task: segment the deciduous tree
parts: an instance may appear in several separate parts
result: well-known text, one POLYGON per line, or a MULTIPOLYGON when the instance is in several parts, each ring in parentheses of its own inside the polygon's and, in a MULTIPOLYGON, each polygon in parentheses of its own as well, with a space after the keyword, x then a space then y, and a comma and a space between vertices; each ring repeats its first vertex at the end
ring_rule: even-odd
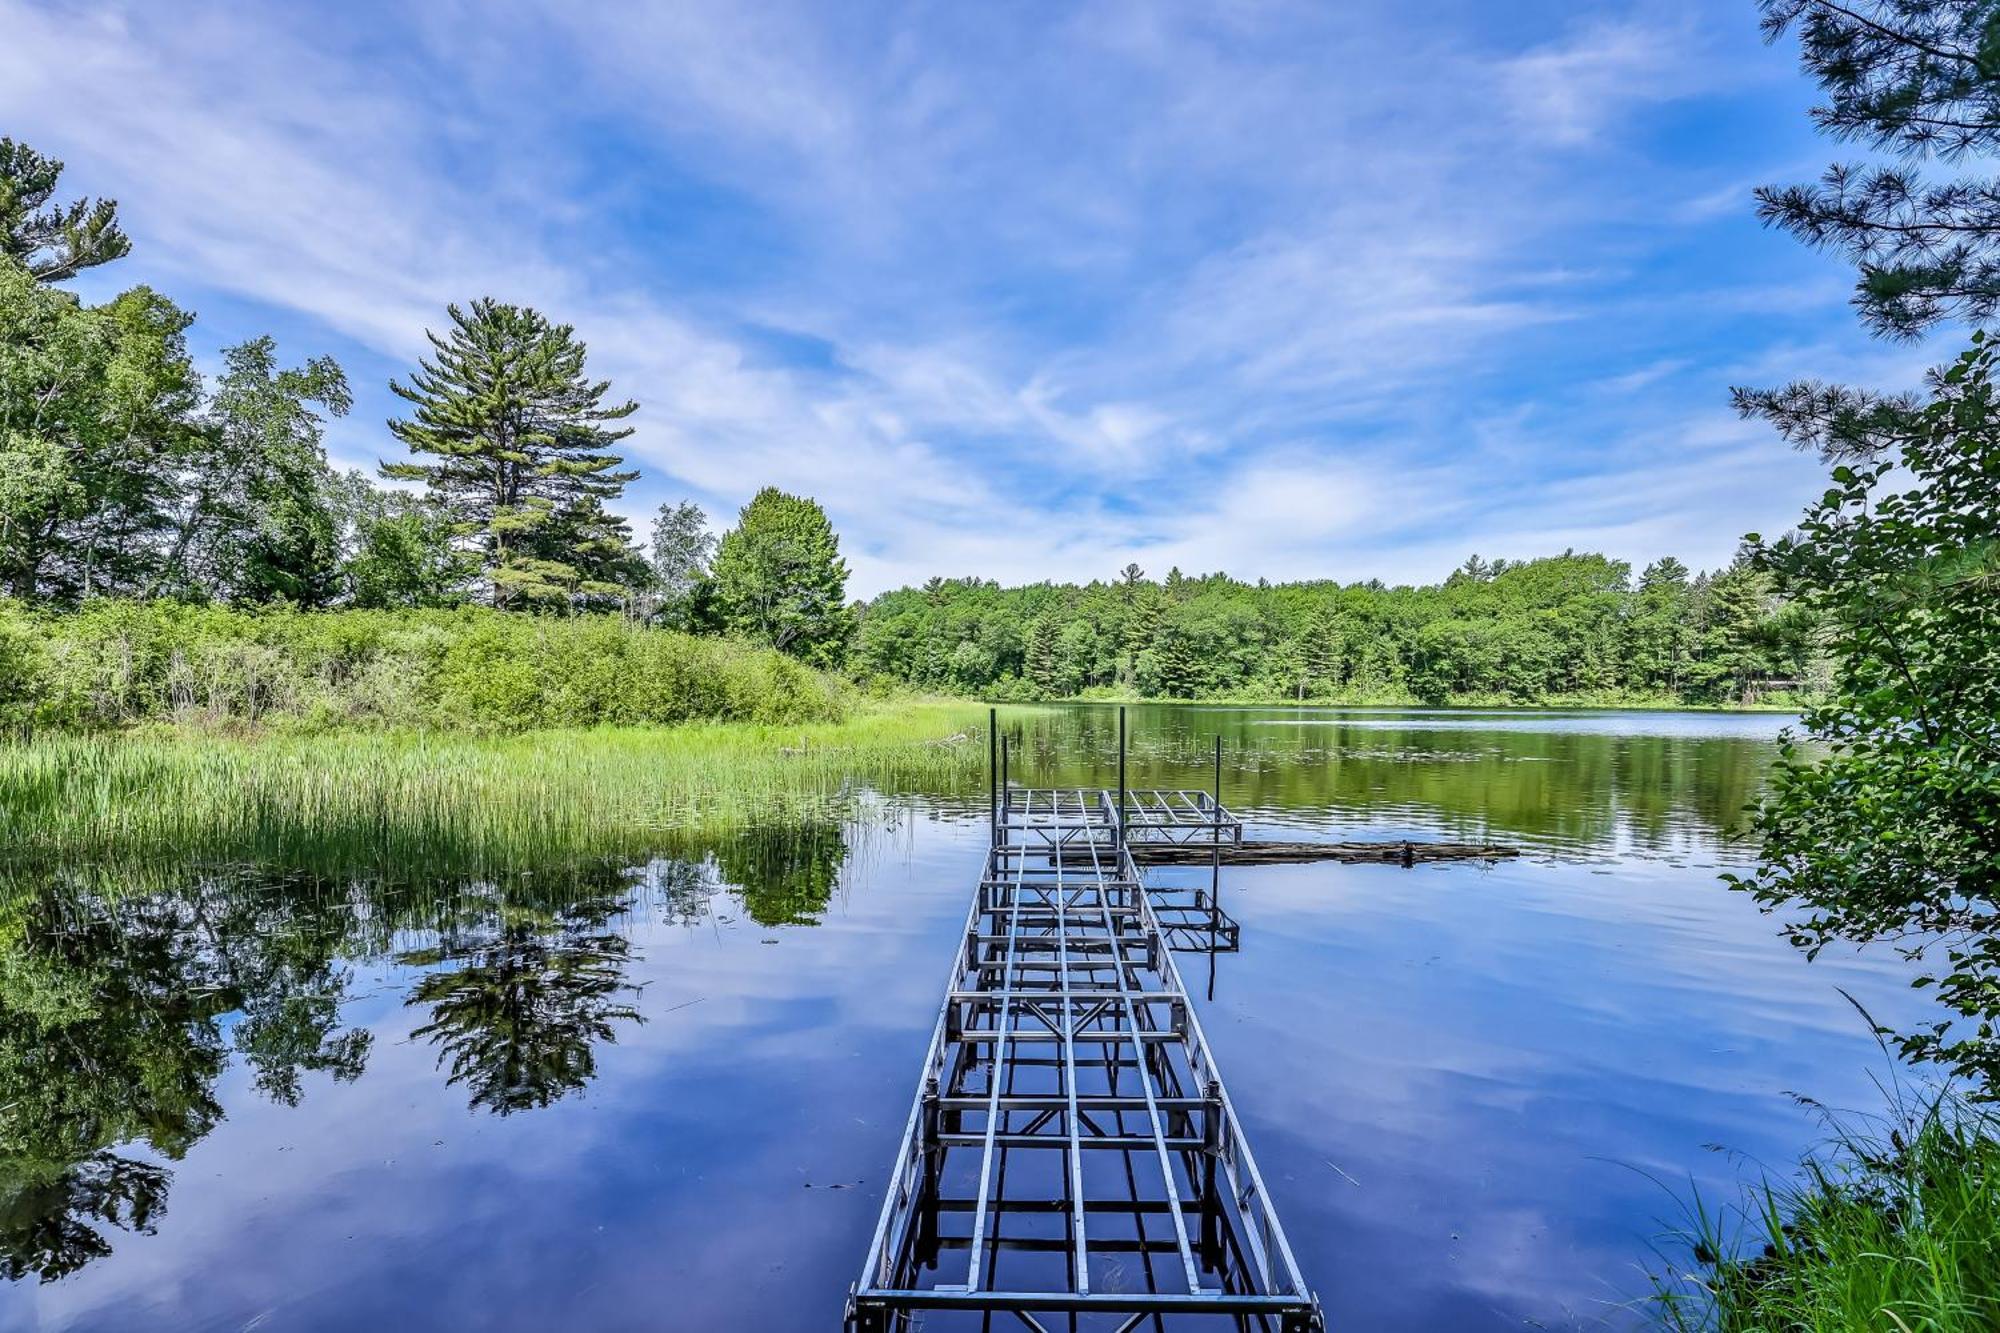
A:
POLYGON ((1972 348, 1948 369, 1897 456, 1834 469, 1832 485, 1791 536, 1769 543, 1752 538, 1752 556, 1779 588, 1816 612, 1829 637, 1835 679, 1830 697, 1805 712, 1807 738, 1787 741, 1756 823, 1763 840, 1760 866, 1738 882, 1766 905, 1790 911, 1792 939, 1812 953, 1836 939, 1893 941, 1914 957, 1933 960, 1918 985, 1934 985, 1960 1021, 1938 1023, 1904 1038, 1905 1051, 1976 1076, 1988 1096, 2000 1097, 2000 392, 1995 392, 1996 347, 1977 335, 1972 348))
POLYGON ((661 504, 652 528, 652 566, 661 619, 679 628, 689 628, 698 622, 701 595, 710 579, 710 566, 715 554, 717 540, 709 530, 704 510, 691 501, 661 504))
POLYGON ((171 529, 177 479, 205 446, 195 418, 201 390, 184 342, 191 317, 147 287, 136 288, 101 306, 87 307, 66 291, 40 286, 23 264, 0 258, 0 581, 15 597, 73 601, 95 595, 137 591, 149 585, 160 566, 162 534, 171 529))
POLYGON ((847 566, 839 554, 839 542, 823 510, 813 500, 766 487, 741 510, 737 525, 721 539, 714 566, 719 611, 726 627, 816 666, 831 667, 843 660, 855 621, 845 602, 847 566))
POLYGON ((274 340, 266 335, 224 350, 224 370, 206 407, 199 449, 189 453, 178 480, 173 527, 165 557, 148 591, 168 590, 252 602, 280 599, 307 606, 323 605, 337 595, 340 550, 332 482, 322 441, 325 416, 343 416, 352 402, 343 371, 331 358, 319 357, 291 370, 278 367, 274 340))

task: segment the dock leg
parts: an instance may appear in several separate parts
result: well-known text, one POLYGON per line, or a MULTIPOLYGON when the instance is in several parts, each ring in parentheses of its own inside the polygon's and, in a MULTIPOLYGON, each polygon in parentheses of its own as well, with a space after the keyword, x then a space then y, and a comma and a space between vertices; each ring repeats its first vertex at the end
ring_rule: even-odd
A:
POLYGON ((890 1312, 878 1306, 861 1305, 851 1290, 846 1305, 843 1327, 846 1333, 889 1333, 889 1322, 890 1312))

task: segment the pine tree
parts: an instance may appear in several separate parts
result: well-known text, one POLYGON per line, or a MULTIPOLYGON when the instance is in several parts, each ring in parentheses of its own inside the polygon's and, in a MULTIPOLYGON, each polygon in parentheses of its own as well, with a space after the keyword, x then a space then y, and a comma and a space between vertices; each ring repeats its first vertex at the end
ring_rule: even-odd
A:
POLYGON ((21 263, 38 282, 57 282, 84 269, 120 258, 129 252, 130 242, 117 223, 115 200, 94 199, 49 206, 65 164, 10 138, 0 137, 0 253, 21 263))
MULTIPOLYGON (((1948 319, 1983 324, 2000 311, 2000 183, 1988 177, 1925 181, 1917 166, 1928 159, 1952 163, 1991 157, 2000 147, 2000 55, 1994 5, 1953 0, 1759 0, 1766 37, 1774 42, 1796 31, 1804 69, 1828 95, 1811 117, 1824 133, 1900 158, 1893 165, 1833 165, 1817 184, 1759 188, 1758 216, 1814 247, 1842 254, 1859 269, 1853 302, 1872 333, 1910 339, 1948 319)), ((1739 412, 1771 420, 1788 440, 1833 458, 1866 458, 1903 445, 1914 427, 1918 398, 1800 380, 1781 389, 1733 389, 1739 412)))
POLYGON ((433 351, 407 385, 392 380, 390 389, 416 408, 409 420, 391 420, 389 429, 416 454, 434 456, 435 463, 384 463, 384 476, 425 482, 430 494, 457 514, 464 535, 480 550, 493 605, 562 604, 577 598, 601 567, 607 530, 596 516, 638 473, 616 470, 623 459, 604 450, 632 430, 605 426, 635 412, 635 401, 605 406, 608 381, 590 381, 585 374, 586 349, 569 325, 555 325, 531 309, 480 298, 467 310, 448 306, 452 327, 446 335, 427 333, 433 351))
POLYGON ((1464 581, 1479 582, 1489 582, 1500 570, 1474 553, 1461 567, 1453 572, 1447 579, 1448 585, 1464 581))
POLYGON ((1741 557, 1735 564, 1711 577, 1702 593, 1699 611, 1699 665, 1692 673, 1721 701, 1740 701, 1746 697, 1751 683, 1770 672, 1764 630, 1770 597, 1769 579, 1741 557))
POLYGON ((1140 678, 1147 693, 1177 698, 1192 698, 1201 693, 1205 682, 1202 661, 1192 636, 1177 614, 1168 611, 1162 618, 1150 653, 1143 657, 1140 678))
POLYGON ((1309 692, 1316 695, 1332 693, 1343 684, 1341 677, 1347 660, 1352 618, 1332 603, 1324 603, 1315 610, 1306 628, 1302 659, 1303 670, 1299 692, 1301 700, 1309 692))
POLYGON ((1157 674, 1153 654, 1168 605, 1164 592, 1158 585, 1148 582, 1136 582, 1128 578, 1130 597, 1124 627, 1123 644, 1122 685, 1147 693, 1155 692, 1157 674))
POLYGON ((846 565, 839 555, 838 539, 821 507, 815 501, 766 487, 741 510, 737 526, 722 537, 714 564, 717 599, 724 626, 819 667, 836 667, 844 657, 855 619, 845 603, 846 565))
POLYGON ((1687 567, 1671 555, 1654 562, 1643 571, 1627 627, 1626 660, 1631 678, 1628 684, 1679 691, 1692 646, 1692 628, 1689 620, 1691 596, 1687 567))
POLYGON ((1045 612, 1034 617, 1029 625, 1025 649, 1025 674, 1043 696, 1052 696, 1060 693, 1058 653, 1058 628, 1056 616, 1045 612))
POLYGON ((656 580, 652 566, 634 542, 629 521, 605 509, 601 500, 591 496, 558 511, 538 539, 540 545, 564 552, 565 561, 543 572, 551 587, 563 588, 572 607, 578 610, 614 610, 628 605, 636 594, 652 587, 656 580))

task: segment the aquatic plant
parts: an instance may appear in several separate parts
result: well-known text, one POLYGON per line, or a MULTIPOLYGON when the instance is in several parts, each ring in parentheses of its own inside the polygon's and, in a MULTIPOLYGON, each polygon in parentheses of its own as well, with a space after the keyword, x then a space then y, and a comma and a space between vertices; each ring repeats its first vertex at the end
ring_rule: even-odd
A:
POLYGON ((1935 1093, 1883 1116, 1859 1120, 1826 1115, 1832 1138, 1789 1182, 1762 1181, 1732 1207, 1714 1210, 1697 1194, 1688 1205, 1688 1221, 1672 1238, 1677 1256, 1655 1279, 1654 1309, 1662 1325, 1679 1333, 1847 1333, 1864 1328, 1905 1333, 1968 1333, 2000 1327, 2000 1115, 1946 1093, 1935 1093))
POLYGON ((360 870, 464 871, 671 852, 686 836, 766 822, 820 818, 839 811, 864 789, 884 793, 971 791, 984 781, 983 711, 972 705, 919 703, 863 711, 846 722, 785 726, 711 722, 664 728, 594 728, 488 735, 424 731, 353 731, 233 736, 171 726, 112 735, 51 735, 0 745, 0 854, 14 865, 148 860, 256 863, 334 874, 360 870))

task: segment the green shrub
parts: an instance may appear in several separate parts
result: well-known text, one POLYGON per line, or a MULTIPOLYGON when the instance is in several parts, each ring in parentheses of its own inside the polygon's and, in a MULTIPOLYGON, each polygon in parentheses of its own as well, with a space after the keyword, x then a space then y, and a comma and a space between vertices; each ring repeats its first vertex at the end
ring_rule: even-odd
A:
POLYGON ((0 600, 0 728, 17 729, 33 723, 35 710, 44 690, 48 669, 39 635, 30 617, 16 603, 0 600))
POLYGON ((780 654, 738 642, 645 628, 615 616, 539 617, 477 609, 306 612, 105 600, 66 614, 0 606, 0 725, 93 728, 153 720, 279 724, 318 729, 348 725, 496 730, 711 720, 782 724, 836 720, 847 711, 847 687, 780 654))

